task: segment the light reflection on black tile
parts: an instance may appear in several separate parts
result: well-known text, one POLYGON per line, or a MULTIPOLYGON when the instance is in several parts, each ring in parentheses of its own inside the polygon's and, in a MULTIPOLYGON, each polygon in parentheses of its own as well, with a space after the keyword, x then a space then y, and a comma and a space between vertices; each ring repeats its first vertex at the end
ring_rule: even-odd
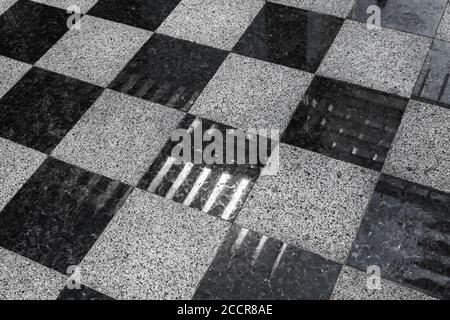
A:
POLYGON ((81 285, 80 289, 70 289, 66 287, 63 289, 57 299, 58 300, 70 300, 75 301, 73 300, 81 301, 104 300, 114 300, 114 299, 108 296, 103 294, 83 285, 81 285))
POLYGON ((414 90, 413 95, 416 99, 435 104, 448 108, 450 108, 450 43, 445 41, 434 40, 414 90))
POLYGON ((224 150, 221 162, 208 163, 201 156, 203 152, 211 142, 204 141, 198 146, 193 143, 191 145, 191 157, 182 163, 177 163, 172 155, 174 147, 182 140, 168 141, 158 157, 139 183, 138 187, 189 206, 230 221, 234 220, 260 174, 261 170, 275 146, 275 142, 260 136, 248 135, 242 149, 235 142, 233 162, 226 158, 231 154, 226 152, 226 130, 232 128, 207 120, 198 118, 187 114, 178 127, 189 130, 193 142, 196 128, 203 134, 210 129, 216 130, 223 135, 222 151, 224 150), (249 157, 251 144, 258 146, 258 159, 254 163, 249 157), (240 151, 246 155, 244 161, 238 164, 237 156, 240 151), (194 160, 196 150, 199 150, 200 162, 194 160), (267 147, 263 153, 263 147, 267 147))
POLYGON ((68 77, 38 68, 32 68, 11 90, 0 99, 0 136, 45 153, 50 153, 95 101, 103 90, 102 88, 68 77))
POLYGON ((155 33, 150 39, 130 62, 109 87, 115 90, 181 110, 188 111, 228 54, 224 51, 155 33))
POLYGON ((78 265, 100 235, 115 213, 131 191, 131 187, 73 166, 52 158, 47 158, 41 166, 0 213, 0 246, 33 260, 48 267, 65 274, 69 265, 78 265))
POLYGON ((282 142, 320 153, 338 159, 378 171, 382 169, 386 157, 396 133, 406 107, 409 100, 381 92, 321 77, 315 77, 304 98, 298 107, 282 138, 282 142))
POLYGON ((310 72, 315 72, 339 31, 344 19, 338 18, 287 6, 280 5, 268 2, 263 8, 250 26, 232 50, 237 53, 258 59, 304 70, 310 72))
POLYGON ((93 8, 87 13, 90 15, 134 26, 140 28, 155 31, 159 26, 178 4, 182 0, 99 0, 93 8))
POLYGON ((439 298, 450 299, 450 195, 442 192, 386 175, 382 175, 353 245, 347 264, 365 271, 371 264, 381 267, 381 276, 413 287, 439 298))
POLYGON ((69 16, 64 10, 40 4, 32 1, 24 0, 19 0, 0 16, 0 54, 28 63, 33 64, 49 49, 68 31, 67 24, 67 20, 69 16))
POLYGON ((376 5, 381 9, 381 14, 380 18, 381 26, 421 35, 433 37, 435 34, 441 18, 444 12, 448 0, 422 0, 418 1, 404 0, 357 0, 353 9, 352 18, 357 21, 366 22, 374 14, 373 11, 368 11, 369 6, 376 5))
POLYGON ((218 252, 212 264, 200 284, 193 299, 202 299, 206 300, 221 299, 225 300, 256 299, 260 300, 269 299, 329 299, 341 268, 339 264, 331 261, 309 252, 284 244, 280 241, 272 239, 234 225, 218 252))

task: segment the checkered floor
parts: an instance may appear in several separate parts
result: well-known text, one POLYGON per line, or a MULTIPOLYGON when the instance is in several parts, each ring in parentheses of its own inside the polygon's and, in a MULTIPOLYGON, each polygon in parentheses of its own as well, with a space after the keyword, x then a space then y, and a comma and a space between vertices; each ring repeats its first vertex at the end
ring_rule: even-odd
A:
POLYGON ((0 299, 450 299, 450 7, 447 0, 96 0, 0 0, 0 299), (200 165, 173 163, 171 135, 178 128, 188 129, 201 123, 203 128, 276 129, 282 133, 268 164, 279 163, 277 175, 265 175, 263 165, 200 165), (367 27, 369 5, 379 5, 382 29, 367 27), (72 5, 80 6, 82 13, 78 26, 70 30, 67 25, 78 17, 65 9, 72 5))

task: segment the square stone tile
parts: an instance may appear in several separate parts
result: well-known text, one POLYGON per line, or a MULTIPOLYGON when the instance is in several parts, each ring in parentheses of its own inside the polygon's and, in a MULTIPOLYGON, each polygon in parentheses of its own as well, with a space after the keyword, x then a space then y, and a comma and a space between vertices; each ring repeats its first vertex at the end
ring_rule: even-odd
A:
POLYGON ((411 99, 404 116, 391 150, 386 160, 383 172, 407 180, 418 183, 441 190, 446 192, 450 192, 450 110, 436 106, 412 100, 411 99))
POLYGON ((27 181, 0 213, 0 246, 37 262, 66 275, 67 268, 80 263, 128 195, 131 187, 73 166, 49 157, 27 181))
POLYGON ((431 43, 431 39, 390 29, 369 30, 365 23, 347 20, 344 24, 318 70, 318 74, 402 96, 410 97, 431 43))
POLYGON ((0 99, 0 136, 45 153, 50 153, 67 133, 101 94, 102 89, 98 87, 72 78, 34 67, 10 90, 0 99))
POLYGON ((80 288, 74 288, 70 289, 66 286, 60 293, 56 300, 75 301, 86 301, 109 300, 115 300, 97 291, 83 285, 80 285, 80 288))
POLYGON ((450 74, 448 71, 450 67, 450 43, 446 41, 434 40, 415 87, 413 94, 415 99, 436 104, 450 109, 450 74))
MULTIPOLYGON (((347 257, 353 239, 358 229, 360 222, 375 186, 379 173, 364 168, 343 162, 318 154, 281 143, 279 152, 280 172, 273 176, 263 176, 259 178, 237 218, 236 223, 255 231, 284 241, 321 255, 326 258, 342 263, 347 257)), ((277 161, 276 157, 272 157, 269 161, 277 161)))
POLYGON ((430 37, 434 37, 441 18, 447 4, 447 0, 422 0, 418 1, 404 0, 387 0, 382 1, 372 0, 357 0, 352 12, 352 19, 365 23, 373 15, 373 11, 368 11, 369 6, 375 5, 380 8, 381 18, 381 26, 407 32, 430 37))
POLYGON ((101 86, 105 87, 112 81, 146 41, 151 37, 151 32, 114 22, 86 15, 80 21, 81 25, 80 30, 72 29, 38 61, 37 66, 101 86))
POLYGON ((345 161, 377 171, 381 171, 386 157, 401 121, 405 109, 408 103, 407 99, 343 82, 317 76, 315 77, 304 98, 298 107, 291 121, 282 138, 282 142, 320 153, 340 160, 345 161))
POLYGON ((8 202, 41 164, 45 160, 46 155, 2 138, 0 138, 0 212, 8 202))
MULTIPOLYGON (((0 54, 15 59, 28 63, 33 64, 49 49, 68 31, 67 24, 67 19, 69 16, 65 11, 57 8, 46 6, 32 1, 24 0, 18 0, 5 12, 0 17, 0 54)), ((2 10, 11 3, 3 4, 2 0, 2 10)))
POLYGON ((2 2, 0 4, 0 15, 6 11, 8 9, 16 2, 19 0, 2 0, 2 2))
POLYGON ((106 90, 93 106, 61 142, 51 155, 55 157, 100 174, 135 186, 139 180, 156 157, 184 114, 181 112, 110 90, 106 90))
POLYGON ((332 15, 343 18, 347 18, 356 0, 268 0, 272 2, 284 5, 295 7, 324 14, 332 15))
POLYGON ((258 59, 314 73, 319 66, 326 53, 332 44, 344 20, 339 18, 268 2, 259 13, 245 33, 234 47, 233 51, 237 53, 258 59))
POLYGON ((122 71, 109 87, 113 89, 184 111, 189 110, 207 84, 225 59, 228 53, 225 51, 158 34, 154 34, 122 71))
POLYGON ((197 285, 213 259, 220 244, 225 237, 229 228, 229 224, 195 210, 141 190, 136 189, 81 264, 83 280, 87 285, 117 299, 190 299, 194 293, 197 285))
POLYGON ((191 41, 210 46, 226 50, 231 50, 263 6, 265 2, 264 0, 183 0, 172 12, 156 31, 173 37, 191 41))
POLYGON ((102 0, 98 0, 98 3, 89 11, 89 15, 95 16, 109 20, 127 24, 136 27, 148 30, 155 31, 178 4, 182 0, 102 0))
POLYGON ((215 121, 245 130, 252 129, 275 129, 282 131, 286 128, 298 104, 301 100, 314 75, 302 71, 234 54, 230 54, 191 109, 190 113, 215 121))
POLYGON ((437 31, 436 38, 443 40, 450 41, 450 5, 447 5, 447 6, 444 13, 437 31))
POLYGON ((450 238, 449 222, 450 202, 450 194, 383 174, 378 183, 352 247, 347 264, 365 272, 370 265, 380 267, 380 277, 410 286, 438 298, 450 299, 450 276, 447 269, 449 257, 448 245, 450 238))
POLYGON ((367 287, 368 280, 370 276, 365 273, 353 268, 346 266, 344 266, 334 288, 331 299, 334 300, 427 300, 434 299, 429 296, 420 292, 384 279, 380 279, 380 289, 371 289, 367 287))
POLYGON ((0 300, 54 300, 66 283, 67 279, 65 276, 53 270, 47 268, 22 256, 16 254, 0 247, 0 300))
POLYGON ((304 299, 315 300, 329 299, 342 265, 311 253, 249 230, 234 225, 219 250, 213 262, 198 287, 194 299, 209 300, 296 300, 304 299))
POLYGON ((85 14, 90 8, 96 4, 98 0, 32 0, 32 1, 40 3, 51 6, 57 7, 66 10, 70 7, 73 6, 78 6, 80 9, 82 14, 85 14))
POLYGON ((0 99, 10 89, 30 70, 32 66, 0 55, 0 99))

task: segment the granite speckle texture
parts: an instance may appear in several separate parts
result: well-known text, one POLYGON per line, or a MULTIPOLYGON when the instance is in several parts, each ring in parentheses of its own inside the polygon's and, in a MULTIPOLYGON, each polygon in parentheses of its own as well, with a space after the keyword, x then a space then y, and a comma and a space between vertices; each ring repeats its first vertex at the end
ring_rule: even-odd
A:
POLYGON ((30 70, 32 66, 28 64, 2 56, 0 56, 0 98, 15 84, 30 70))
POLYGON ((73 6, 77 6, 81 9, 81 13, 84 14, 93 6, 99 1, 97 0, 32 0, 32 1, 40 3, 51 6, 57 7, 66 10, 70 7, 73 6))
POLYGON ((4 13, 4 12, 12 6, 17 0, 2 0, 2 2, 0 4, 0 14, 4 13))
POLYGON ((436 37, 439 39, 443 40, 450 41, 450 5, 447 5, 445 12, 443 16, 440 24, 438 28, 436 37))
POLYGON ((356 0, 269 0, 272 2, 288 6, 291 6, 307 10, 318 12, 324 14, 333 15, 343 18, 347 18, 356 0))

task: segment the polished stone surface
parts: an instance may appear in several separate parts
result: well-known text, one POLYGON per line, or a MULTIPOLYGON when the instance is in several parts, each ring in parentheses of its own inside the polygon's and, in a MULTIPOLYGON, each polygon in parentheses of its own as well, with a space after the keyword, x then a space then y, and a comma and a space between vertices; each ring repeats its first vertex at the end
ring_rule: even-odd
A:
POLYGON ((381 20, 381 26, 425 36, 434 37, 438 26, 447 4, 447 0, 420 0, 416 1, 406 0, 357 0, 352 12, 352 19, 366 23, 373 14, 373 11, 366 12, 370 6, 375 5, 380 8, 381 20))
POLYGON ((36 65, 42 68, 66 75, 72 77, 97 85, 105 87, 116 77, 123 68, 149 38, 152 34, 152 32, 107 20, 86 15, 80 20, 80 30, 75 29, 68 31, 60 41, 55 45, 40 59, 36 65))
POLYGON ((50 153, 93 103, 101 93, 102 89, 84 82, 38 68, 33 68, 6 94, 0 100, 0 136, 45 153, 50 153))
POLYGON ((312 80, 313 75, 302 71, 235 54, 230 54, 209 83, 189 112, 198 116, 229 125, 239 129, 250 130, 262 129, 266 130, 275 129, 281 132, 287 127, 293 113, 312 80))
POLYGON ((88 286, 116 299, 190 299, 194 293, 197 285, 213 259, 220 244, 228 232, 229 224, 225 222, 195 210, 141 190, 135 189, 119 212, 80 265, 83 282, 88 286))
POLYGON ((85 14, 92 6, 96 4, 98 0, 32 0, 32 1, 44 4, 50 6, 52 6, 60 8, 66 10, 70 7, 76 6, 80 8, 82 14, 85 14))
POLYGON ((447 5, 447 7, 443 16, 441 20, 441 22, 437 31, 436 38, 439 39, 443 40, 450 41, 450 6, 447 5))
POLYGON ((281 141, 285 143, 293 145, 374 170, 381 171, 386 157, 396 133, 406 107, 409 100, 381 92, 334 80, 321 77, 315 77, 304 98, 298 107, 288 127, 285 131, 281 141))
POLYGON ((416 82, 431 43, 431 39, 416 35, 385 28, 381 30, 369 30, 366 24, 350 20, 346 20, 334 42, 323 61, 317 73, 324 76, 395 94, 409 98, 416 82))
POLYGON ((285 244, 280 241, 260 235, 255 232, 234 225, 223 243, 210 267, 200 283, 193 299, 210 300, 233 300, 237 299, 258 300, 274 299, 278 300, 321 299, 329 299, 333 287, 339 274, 341 265, 306 251, 285 244))
POLYGON ((324 14, 332 15, 343 18, 347 18, 356 0, 268 0, 271 2, 280 4, 299 8, 324 14))
POLYGON ((154 34, 122 71, 109 87, 115 90, 181 110, 188 111, 227 56, 227 52, 213 48, 159 34, 154 34))
POLYGON ((65 274, 68 266, 79 264, 111 219, 117 209, 123 202, 130 191, 130 187, 72 166, 49 157, 19 191, 0 213, 0 246, 37 262, 43 265, 65 274))
POLYGON ((18 0, 2 0, 2 2, 0 4, 0 16, 3 13, 13 5, 18 0))
POLYGON ((354 242, 347 264, 351 266, 365 271, 368 266, 375 265, 381 267, 381 276, 387 279, 406 284, 439 298, 450 298, 449 250, 450 232, 449 226, 450 194, 395 178, 383 174, 378 183, 374 194, 362 222, 361 227, 354 242))
POLYGON ((182 112, 171 109, 110 90, 105 90, 102 95, 61 142, 51 155, 55 157, 83 168, 131 185, 136 185, 158 154, 170 135, 184 115, 182 112))
POLYGON ((46 6, 41 4, 26 0, 19 0, 0 16, 0 54, 28 63, 34 63, 64 35, 68 30, 66 22, 69 15, 64 11, 60 9, 46 6))
POLYGON ((317 69, 339 31, 344 20, 335 17, 322 15, 320 14, 291 7, 276 4, 268 2, 259 13, 245 33, 234 47, 233 51, 240 54, 266 61, 304 70, 310 72, 314 73, 317 69))
POLYGON ((86 301, 109 300, 114 300, 114 299, 83 285, 81 285, 80 289, 69 289, 66 285, 57 298, 57 300, 76 301, 86 301))
POLYGON ((5 94, 30 70, 32 66, 0 55, 0 99, 5 94))
POLYGON ((449 108, 450 108, 450 85, 449 81, 450 77, 450 43, 446 41, 434 40, 415 87, 413 94, 414 98, 449 108))
POLYGON ((95 6, 87 14, 110 20, 130 25, 140 28, 155 31, 178 4, 182 0, 103 0, 99 0, 95 6))

